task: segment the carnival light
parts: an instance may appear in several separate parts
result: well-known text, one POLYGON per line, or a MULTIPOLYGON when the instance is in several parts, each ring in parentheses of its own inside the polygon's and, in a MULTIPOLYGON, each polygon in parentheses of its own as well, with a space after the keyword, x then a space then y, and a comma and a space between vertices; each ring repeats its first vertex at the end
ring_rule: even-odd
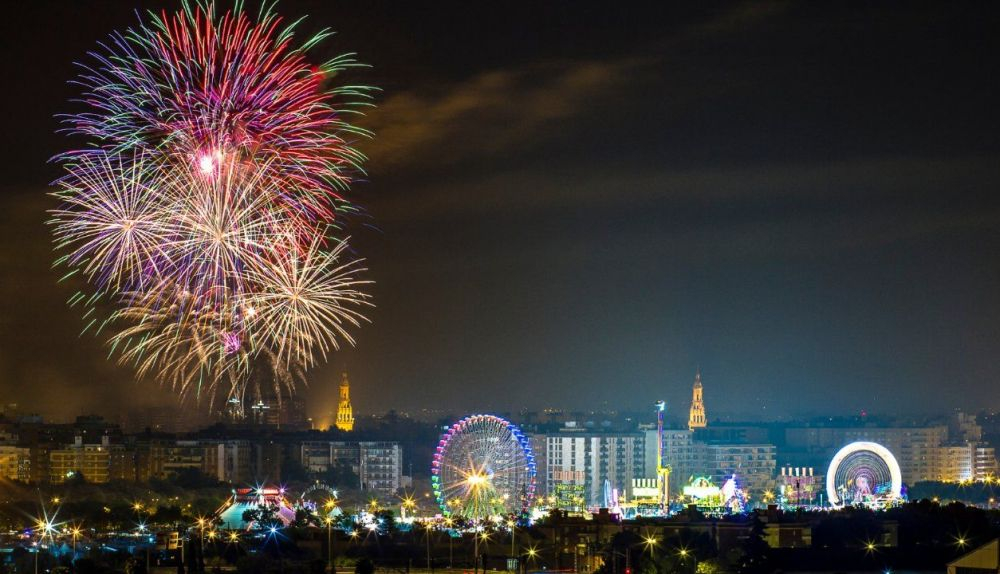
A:
POLYGON ((504 419, 491 415, 472 415, 454 423, 441 437, 432 462, 431 475, 432 489, 443 514, 481 520, 523 512, 532 506, 535 490, 535 462, 530 443, 517 426, 504 419))
POLYGON ((872 442, 859 441, 847 445, 835 454, 828 469, 826 481, 827 492, 830 503, 835 506, 849 504, 883 505, 899 499, 901 495, 902 483, 900 467, 892 453, 882 445, 872 442))

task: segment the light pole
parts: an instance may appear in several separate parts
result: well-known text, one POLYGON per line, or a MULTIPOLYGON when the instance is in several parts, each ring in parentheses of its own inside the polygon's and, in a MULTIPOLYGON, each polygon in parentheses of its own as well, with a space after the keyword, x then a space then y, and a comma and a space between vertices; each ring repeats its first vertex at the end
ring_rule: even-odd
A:
MULTIPOLYGON (((479 549, 478 551, 479 543, 479 534, 478 530, 474 526, 473 530, 474 536, 474 573, 478 574, 479 556, 479 549)), ((35 573, 37 574, 37 568, 35 573)))
POLYGON ((71 531, 73 544, 73 556, 71 562, 75 562, 77 551, 77 541, 79 536, 81 532, 79 527, 73 527, 71 531))
POLYGON ((698 565, 697 556, 686 548, 681 548, 678 552, 681 559, 682 564, 686 564, 688 557, 690 557, 693 561, 693 566, 692 571, 696 570, 698 565))
POLYGON ((46 519, 46 520, 39 522, 38 527, 40 531, 39 535, 39 539, 36 546, 34 569, 35 574, 38 574, 39 562, 39 554, 40 554, 45 534, 50 532, 53 528, 53 524, 46 519))
MULTIPOLYGON (((207 534, 211 549, 214 555, 218 555, 218 550, 216 544, 216 538, 218 535, 218 531, 214 529, 209 530, 207 534)), ((204 549, 201 550, 204 556, 204 549)))
POLYGON ((330 569, 331 573, 335 573, 335 568, 333 564, 332 549, 332 519, 328 516, 324 519, 327 527, 327 533, 328 565, 330 569))
POLYGON ((644 546, 645 545, 646 549, 650 551, 651 557, 655 558, 655 547, 658 543, 658 540, 653 536, 646 536, 643 541, 644 546))
POLYGON ((515 529, 516 525, 515 521, 511 520, 512 521, 507 522, 511 532, 511 551, 510 555, 512 562, 515 558, 515 529))
POLYGON ((335 558, 335 553, 334 548, 335 540, 332 536, 332 526, 333 520, 330 515, 336 507, 338 501, 334 498, 330 498, 324 504, 327 514, 325 521, 327 526, 328 542, 328 562, 331 574, 336 574, 336 567, 334 562, 335 558))
POLYGON ((449 552, 449 569, 453 568, 453 539, 454 537, 451 528, 453 524, 453 520, 450 517, 445 519, 445 523, 448 528, 449 552))
POLYGON ((526 559, 524 564, 523 571, 527 572, 528 561, 535 562, 538 554, 537 548, 533 547, 529 547, 524 555, 526 559))
POLYGON ((426 566, 427 570, 431 570, 431 558, 430 535, 430 531, 431 525, 428 519, 425 523, 426 549, 426 566))

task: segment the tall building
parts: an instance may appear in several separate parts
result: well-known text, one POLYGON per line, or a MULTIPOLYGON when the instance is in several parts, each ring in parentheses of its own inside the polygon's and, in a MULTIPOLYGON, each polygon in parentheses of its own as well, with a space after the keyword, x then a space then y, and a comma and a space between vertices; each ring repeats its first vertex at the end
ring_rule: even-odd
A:
POLYGON ((227 482, 235 484, 247 484, 254 481, 253 463, 253 444, 250 440, 230 439, 209 439, 201 442, 205 447, 202 467, 204 472, 222 482, 227 482))
POLYGON ((703 400, 703 388, 699 371, 696 375, 693 387, 693 395, 690 410, 688 426, 690 430, 706 427, 706 415, 703 400))
POLYGON ((306 430, 312 425, 306 414, 305 400, 297 397, 287 397, 280 400, 272 397, 260 399, 249 407, 250 422, 256 425, 275 427, 284 430, 306 430))
POLYGON ((836 451, 848 443, 856 441, 872 441, 884 446, 897 458, 904 483, 911 484, 924 481, 946 481, 979 480, 994 474, 997 464, 994 448, 975 439, 981 435, 972 417, 957 417, 950 432, 946 424, 920 426, 880 427, 824 427, 820 426, 786 427, 782 456, 800 464, 825 468, 836 451))
POLYGON ((776 465, 775 446, 770 444, 706 444, 706 473, 716 484, 721 486, 730 478, 735 478, 737 484, 753 498, 759 499, 765 491, 774 490, 776 465))
POLYGON ((681 493, 683 489, 694 477, 706 474, 707 470, 707 453, 704 442, 694 440, 694 432, 684 429, 665 429, 663 439, 663 459, 672 469, 669 479, 670 493, 681 493))
POLYGON ((348 465, 358 481, 356 485, 332 485, 336 487, 343 486, 354 486, 362 490, 374 491, 384 495, 394 495, 402 486, 402 448, 398 442, 390 441, 362 441, 358 442, 338 441, 304 441, 299 444, 298 459, 308 472, 316 474, 324 473, 341 463, 348 465))
POLYGON ((352 431, 354 424, 353 410, 350 400, 350 392, 348 374, 344 371, 339 390, 339 398, 337 414, 335 426, 342 431, 352 431))
POLYGON ((72 444, 67 444, 49 451, 49 483, 58 484, 80 475, 90 483, 105 483, 116 480, 125 480, 134 479, 134 461, 123 445, 110 443, 110 436, 104 435, 100 443, 85 443, 83 436, 77 436, 72 444))
POLYGON ((31 479, 30 468, 30 448, 11 445, 0 445, 0 478, 11 480, 17 480, 23 482, 29 482, 31 479))
POLYGON ((632 498, 633 479, 645 476, 645 434, 641 432, 603 432, 568 425, 558 432, 544 434, 545 446, 544 469, 539 468, 540 482, 545 481, 544 491, 551 497, 555 497, 557 506, 564 508, 579 508, 591 506, 601 506, 605 505, 605 482, 627 499, 632 498))

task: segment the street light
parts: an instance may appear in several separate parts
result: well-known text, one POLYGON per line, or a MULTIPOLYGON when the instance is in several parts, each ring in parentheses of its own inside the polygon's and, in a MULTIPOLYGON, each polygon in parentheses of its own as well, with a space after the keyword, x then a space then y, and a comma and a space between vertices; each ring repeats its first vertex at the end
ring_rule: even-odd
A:
MULTIPOLYGON (((328 564, 330 568, 331 574, 336 574, 336 570, 334 562, 333 549, 332 526, 333 520, 330 516, 326 516, 325 521, 327 527, 328 541, 327 539, 328 547, 328 564)), ((328 501, 328 506, 331 501, 328 501)))
POLYGON ((698 569, 697 568, 697 557, 694 552, 689 551, 686 547, 681 547, 678 552, 678 554, 680 557, 682 564, 686 563, 689 556, 694 562, 694 570, 698 569))
MULTIPOLYGON (((474 573, 478 574, 478 570, 480 558, 479 549, 479 542, 481 538, 484 542, 488 540, 488 536, 486 532, 479 533, 476 528, 474 530, 474 573)), ((484 566, 484 573, 485 571, 485 563, 484 566)))
POLYGON ((81 531, 79 527, 74 526, 71 530, 72 537, 73 543, 73 556, 72 561, 75 561, 77 550, 77 541, 81 533, 81 531))
POLYGON ((643 543, 646 549, 650 551, 651 556, 655 556, 655 547, 658 543, 658 539, 653 536, 644 536, 643 543))
POLYGON ((449 569, 453 567, 453 544, 454 534, 451 530, 454 522, 450 516, 445 519, 445 524, 449 530, 448 534, 449 546, 449 569))
POLYGON ((426 566, 427 570, 431 570, 431 553, 430 538, 431 524, 429 520, 425 520, 424 523, 426 547, 426 566))
POLYGON ((515 534, 516 522, 512 520, 508 522, 508 527, 510 528, 511 536, 511 559, 515 559, 515 534))
POLYGON ((528 563, 531 562, 532 564, 536 563, 537 559, 540 554, 536 546, 531 546, 527 548, 522 554, 525 558, 523 571, 527 573, 528 563))

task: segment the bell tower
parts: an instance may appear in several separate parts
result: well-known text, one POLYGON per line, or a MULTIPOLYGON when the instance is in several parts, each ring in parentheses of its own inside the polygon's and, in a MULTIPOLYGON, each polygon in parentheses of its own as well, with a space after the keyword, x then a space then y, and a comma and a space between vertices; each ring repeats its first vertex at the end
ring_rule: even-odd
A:
POLYGON ((693 393, 689 416, 689 421, 688 425, 690 431, 699 428, 703 428, 707 426, 705 409, 703 401, 703 387, 699 370, 696 375, 693 387, 693 393))
POLYGON ((350 400, 350 391, 348 374, 344 371, 339 389, 339 399, 335 426, 342 431, 352 431, 354 424, 353 410, 350 400))

